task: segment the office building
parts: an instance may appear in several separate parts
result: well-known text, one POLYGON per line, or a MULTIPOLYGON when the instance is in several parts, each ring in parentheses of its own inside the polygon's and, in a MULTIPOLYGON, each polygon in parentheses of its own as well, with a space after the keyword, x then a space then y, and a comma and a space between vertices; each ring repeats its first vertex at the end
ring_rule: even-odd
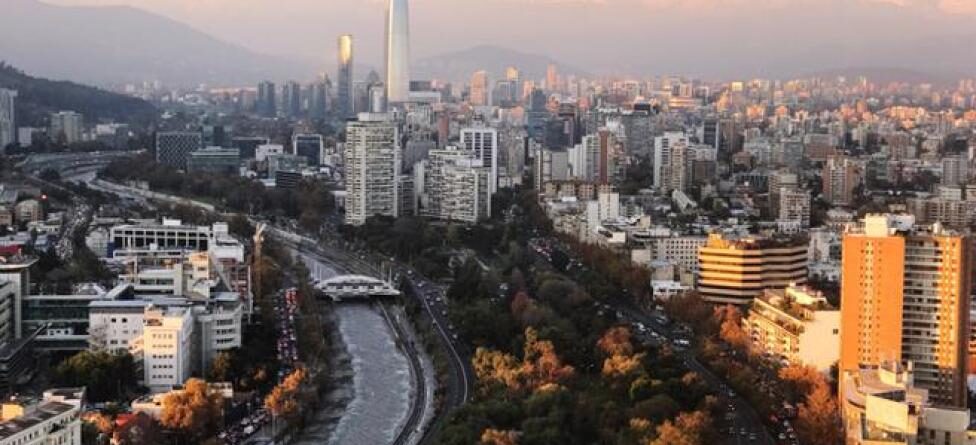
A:
POLYGON ((82 141, 83 119, 81 114, 71 111, 63 111, 51 114, 50 131, 50 135, 54 140, 68 144, 76 143, 82 141))
POLYGON ((408 0, 387 0, 385 47, 385 59, 386 73, 385 80, 387 101, 392 104, 409 101, 410 66, 409 17, 408 0))
POLYGON ((256 155, 257 147, 268 144, 269 140, 263 137, 234 137, 231 142, 231 147, 239 150, 240 159, 245 160, 250 159, 254 159, 256 155))
POLYGON ((398 127, 386 114, 377 115, 361 113, 357 121, 352 121, 347 124, 347 139, 345 147, 346 197, 346 208, 345 223, 352 225, 363 225, 366 219, 375 215, 399 216, 400 192, 398 182, 401 172, 401 151, 398 127))
POLYGON ((234 174, 239 173, 240 167, 240 151, 237 149, 211 146, 204 149, 191 152, 187 164, 187 171, 193 173, 234 174))
POLYGON ((784 289, 766 289, 761 296, 754 299, 744 320, 743 325, 751 341, 752 351, 759 353, 784 366, 792 365, 811 366, 826 374, 840 357, 840 311, 836 308, 831 307, 824 296, 816 290, 803 286, 791 285, 784 289))
POLYGON ((194 152, 203 148, 202 141, 202 134, 199 132, 159 132, 156 136, 156 161, 162 164, 179 169, 186 169, 190 153, 194 152))
POLYGON ((296 118, 302 115, 302 89, 300 83, 293 81, 289 81, 282 87, 282 110, 285 116, 292 118, 296 118))
POLYGON ((256 103, 256 112, 260 117, 272 118, 277 116, 277 109, 276 86, 273 82, 267 81, 259 82, 258 89, 258 93, 256 103))
POLYGON ((490 189, 490 193, 493 194, 497 191, 498 177, 499 148, 498 143, 498 133, 496 129, 485 127, 479 128, 466 128, 461 130, 460 135, 460 144, 462 149, 472 151, 475 157, 481 161, 484 167, 488 168, 490 173, 489 181, 490 189))
POLYGON ((308 165, 317 166, 322 163, 322 156, 324 148, 324 144, 323 137, 318 134, 297 134, 293 136, 292 145, 292 150, 294 155, 304 157, 307 161, 308 165))
POLYGON ((0 418, 0 445, 82 445, 82 427, 81 412, 85 404, 85 388, 47 389, 39 400, 16 396, 2 403, 2 418, 0 418))
POLYGON ((115 226, 110 229, 110 240, 116 257, 124 256, 130 251, 155 249, 159 250, 194 251, 205 251, 209 249, 214 235, 211 227, 182 225, 182 221, 173 219, 164 219, 161 224, 128 224, 115 226))
POLYGON ((842 243, 842 284, 841 288, 842 318, 840 371, 842 376, 889 361, 913 366, 916 386, 928 390, 932 403, 942 406, 965 407, 967 398, 966 379, 969 312, 971 291, 972 250, 970 237, 943 228, 939 223, 928 227, 916 226, 912 215, 867 215, 860 226, 845 233, 842 243))
POLYGON ((474 73, 471 78, 469 96, 469 103, 473 106, 486 106, 490 105, 489 90, 489 80, 487 72, 483 70, 474 73))
POLYGON ((0 88, 0 153, 9 145, 17 141, 15 107, 15 103, 17 95, 17 91, 8 89, 0 88))
POLYGON ((142 358, 143 341, 144 313, 147 307, 152 306, 148 301, 138 300, 100 300, 92 301, 89 306, 89 320, 88 345, 89 349, 96 351, 104 350, 113 353, 122 353, 127 352, 136 357, 142 358))
POLYGON ((808 245, 805 239, 790 237, 769 238, 757 237, 732 238, 712 233, 705 245, 699 249, 699 272, 697 288, 704 300, 712 303, 744 305, 750 303, 766 289, 784 288, 792 284, 803 284, 807 281, 808 245))
POLYGON ((172 307, 151 307, 144 312, 143 327, 143 357, 144 385, 154 392, 168 391, 178 385, 182 385, 191 375, 194 368, 193 353, 194 320, 192 310, 187 307, 172 307))
POLYGON ((340 36, 338 40, 338 64, 337 87, 337 97, 336 112, 340 118, 344 119, 353 115, 354 106, 353 101, 353 39, 352 35, 346 34, 340 36))
POLYGON ((976 441, 976 432, 970 430, 970 412, 964 408, 939 406, 931 397, 931 393, 917 385, 914 368, 895 361, 884 361, 875 367, 856 369, 842 376, 840 402, 845 433, 844 443, 848 445, 969 445, 976 441))
POLYGON ((202 127, 202 142, 204 147, 226 147, 228 142, 227 138, 228 134, 224 126, 220 125, 207 125, 202 127))

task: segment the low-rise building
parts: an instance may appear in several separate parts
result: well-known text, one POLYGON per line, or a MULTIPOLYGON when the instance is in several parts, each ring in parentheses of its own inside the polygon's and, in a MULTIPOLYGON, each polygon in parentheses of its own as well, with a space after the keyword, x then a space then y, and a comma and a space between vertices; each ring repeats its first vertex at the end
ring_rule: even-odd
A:
POLYGON ((745 330, 749 334, 753 350, 759 352, 783 365, 796 364, 812 366, 822 372, 829 372, 830 367, 839 359, 840 325, 840 311, 830 306, 825 297, 819 292, 808 287, 792 285, 784 289, 768 289, 759 297, 754 300, 743 323, 745 330))
POLYGON ((72 388, 70 389, 53 389, 44 392, 40 400, 16 398, 4 402, 2 406, 2 419, 0 419, 0 445, 81 445, 82 441, 80 412, 84 404, 84 388, 72 388))
POLYGON ((976 443, 974 432, 969 430, 970 414, 967 409, 940 407, 930 403, 928 391, 914 386, 913 373, 910 362, 907 368, 896 362, 885 362, 875 368, 864 368, 846 375, 842 386, 841 400, 846 444, 851 445, 937 445, 968 445, 976 443))

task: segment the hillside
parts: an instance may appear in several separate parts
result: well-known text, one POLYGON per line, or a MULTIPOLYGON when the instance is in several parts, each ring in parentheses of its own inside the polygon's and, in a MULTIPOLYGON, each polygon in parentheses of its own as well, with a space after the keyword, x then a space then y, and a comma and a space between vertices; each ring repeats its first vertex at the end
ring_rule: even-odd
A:
POLYGON ((196 86, 202 83, 221 85, 236 84, 253 84, 265 78, 281 79, 297 73, 296 78, 303 78, 315 72, 314 68, 287 60, 255 53, 240 46, 225 42, 171 19, 135 8, 119 6, 89 7, 71 7, 49 4, 34 0, 2 0, 0 19, 0 58, 31 73, 54 79, 69 79, 93 85, 137 83, 147 80, 158 80, 169 86, 196 86))
POLYGON ((17 90, 16 110, 18 126, 45 126, 47 122, 49 113, 64 110, 81 112, 89 123, 106 120, 136 124, 145 124, 156 116, 157 111, 151 104, 142 100, 67 81, 55 81, 31 76, 13 67, 0 62, 0 87, 17 90))

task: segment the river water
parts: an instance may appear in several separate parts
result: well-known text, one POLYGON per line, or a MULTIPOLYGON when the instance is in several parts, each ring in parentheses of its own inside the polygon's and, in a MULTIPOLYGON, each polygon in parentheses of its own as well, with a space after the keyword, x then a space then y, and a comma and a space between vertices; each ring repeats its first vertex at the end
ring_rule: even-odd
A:
MULTIPOLYGON (((298 441, 301 445, 391 444, 410 411, 412 384, 409 361, 395 343, 393 334, 378 310, 366 304, 345 303, 336 306, 334 312, 345 353, 337 357, 334 371, 339 377, 339 386, 329 397, 332 407, 317 414, 315 421, 309 424, 298 441)), ((309 256, 301 255, 314 279, 321 280, 337 275, 336 269, 309 256)))

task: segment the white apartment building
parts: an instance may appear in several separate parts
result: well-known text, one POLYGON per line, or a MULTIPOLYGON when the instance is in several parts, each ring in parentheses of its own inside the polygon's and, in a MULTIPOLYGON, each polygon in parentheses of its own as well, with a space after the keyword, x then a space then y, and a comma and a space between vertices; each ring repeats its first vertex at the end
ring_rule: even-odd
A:
POLYGON ((655 138, 654 147, 654 179, 654 186, 659 189, 674 190, 684 190, 686 152, 689 142, 687 135, 681 132, 667 132, 663 135, 655 138))
POLYGON ((41 400, 13 399, 2 404, 2 419, 0 419, 0 445, 81 445, 82 440, 80 411, 84 402, 84 388, 72 388, 68 389, 53 389, 44 392, 41 400))
POLYGON ((802 228, 806 228, 810 226, 811 203, 811 195, 809 191, 795 188, 781 187, 778 196, 779 201, 778 208, 779 212, 778 217, 778 221, 797 221, 802 228))
POLYGON ((753 349, 785 364, 799 364, 811 366, 822 372, 827 373, 840 357, 840 311, 830 306, 822 294, 808 287, 791 285, 785 289, 766 289, 762 295, 754 300, 743 323, 745 330, 750 336, 753 349))
POLYGON ((352 225, 363 225, 367 218, 377 215, 397 217, 399 213, 400 194, 399 181, 401 174, 401 151, 398 128, 387 114, 360 113, 358 121, 349 122, 347 126, 347 140, 345 148, 346 198, 346 207, 345 223, 352 225))
POLYGON ((426 160, 420 162, 414 170, 415 176, 414 181, 418 204, 418 215, 440 219, 472 223, 490 217, 491 207, 490 170, 472 151, 449 147, 447 149, 430 151, 426 160))
POLYGON ((489 196, 493 195, 497 190, 498 184, 499 139, 497 130, 493 128, 483 127, 478 128, 465 128, 460 131, 460 146, 465 149, 473 151, 476 158, 482 161, 484 167, 489 168, 489 196))
POLYGON ((190 377, 193 370, 194 344, 193 340, 194 330, 193 311, 187 307, 150 307, 145 311, 143 330, 143 353, 144 385, 154 392, 167 391, 184 382, 190 377))

